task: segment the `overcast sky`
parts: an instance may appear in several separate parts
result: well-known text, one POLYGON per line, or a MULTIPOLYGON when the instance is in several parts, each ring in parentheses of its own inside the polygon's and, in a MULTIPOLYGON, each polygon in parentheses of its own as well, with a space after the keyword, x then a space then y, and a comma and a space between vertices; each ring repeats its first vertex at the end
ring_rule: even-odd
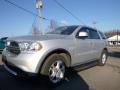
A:
MULTIPOLYGON (((56 0, 59 2, 76 16, 80 18, 80 20, 86 24, 87 25, 92 27, 94 21, 97 22, 96 27, 102 31, 107 31, 113 29, 120 29, 120 0, 56 0)), ((35 19, 35 16, 28 13, 13 6, 7 3, 3 0, 0 0, 0 37, 9 36, 15 36, 28 34, 30 31, 33 23, 35 19)), ((83 24, 77 20, 73 17, 67 12, 62 8, 55 3, 54 0, 43 0, 43 6, 42 13, 43 17, 56 20, 56 21, 64 23, 68 25, 76 25, 83 24)), ((37 13, 35 6, 35 1, 37 0, 8 0, 15 3, 35 13, 37 13)), ((43 22, 44 30, 48 27, 49 21, 45 21, 43 22)))

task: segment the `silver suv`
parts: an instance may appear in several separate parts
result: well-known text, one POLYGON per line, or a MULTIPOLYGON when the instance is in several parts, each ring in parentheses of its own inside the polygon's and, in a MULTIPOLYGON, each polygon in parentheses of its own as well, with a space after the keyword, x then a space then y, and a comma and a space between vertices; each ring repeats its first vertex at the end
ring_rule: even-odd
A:
POLYGON ((107 59, 107 55, 108 51, 107 47, 107 43, 105 39, 105 35, 99 31, 96 30, 92 28, 85 26, 62 26, 64 27, 60 27, 55 30, 48 33, 44 35, 28 36, 24 36, 18 37, 8 38, 6 45, 6 47, 3 52, 2 55, 3 56, 2 61, 3 59, 5 69, 11 73, 17 76, 18 75, 27 75, 32 76, 37 74, 38 75, 44 75, 48 77, 49 82, 53 84, 57 84, 61 82, 64 78, 66 70, 66 68, 71 67, 73 68, 80 65, 95 61, 99 61, 99 65, 104 65, 107 59))

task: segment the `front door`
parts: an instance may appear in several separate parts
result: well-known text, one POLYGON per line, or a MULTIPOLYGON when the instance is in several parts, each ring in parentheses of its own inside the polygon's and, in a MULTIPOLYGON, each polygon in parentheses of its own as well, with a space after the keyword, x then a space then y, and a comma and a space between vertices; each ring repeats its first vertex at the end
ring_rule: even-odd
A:
POLYGON ((79 32, 83 32, 83 31, 88 33, 88 37, 78 38, 76 38, 76 53, 75 54, 76 60, 74 60, 74 63, 75 65, 84 63, 90 61, 92 58, 92 50, 93 44, 91 39, 89 39, 89 32, 88 28, 82 28, 77 32, 76 37, 79 32))

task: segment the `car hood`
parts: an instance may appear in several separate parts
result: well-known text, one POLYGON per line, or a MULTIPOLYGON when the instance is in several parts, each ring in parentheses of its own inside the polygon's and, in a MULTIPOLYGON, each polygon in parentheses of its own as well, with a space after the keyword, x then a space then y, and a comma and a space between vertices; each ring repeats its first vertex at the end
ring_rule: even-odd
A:
POLYGON ((50 34, 46 35, 29 35, 16 37, 12 37, 7 39, 9 41, 16 41, 20 42, 25 41, 41 41, 45 40, 58 39, 63 39, 67 37, 67 35, 51 35, 53 34, 49 35, 50 34))

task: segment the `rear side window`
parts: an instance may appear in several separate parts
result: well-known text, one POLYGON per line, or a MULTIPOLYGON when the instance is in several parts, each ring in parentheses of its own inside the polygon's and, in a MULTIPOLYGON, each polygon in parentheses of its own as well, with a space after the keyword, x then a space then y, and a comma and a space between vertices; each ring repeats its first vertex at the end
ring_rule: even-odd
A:
POLYGON ((90 39, 100 39, 98 32, 95 30, 92 29, 89 31, 90 35, 90 39))

